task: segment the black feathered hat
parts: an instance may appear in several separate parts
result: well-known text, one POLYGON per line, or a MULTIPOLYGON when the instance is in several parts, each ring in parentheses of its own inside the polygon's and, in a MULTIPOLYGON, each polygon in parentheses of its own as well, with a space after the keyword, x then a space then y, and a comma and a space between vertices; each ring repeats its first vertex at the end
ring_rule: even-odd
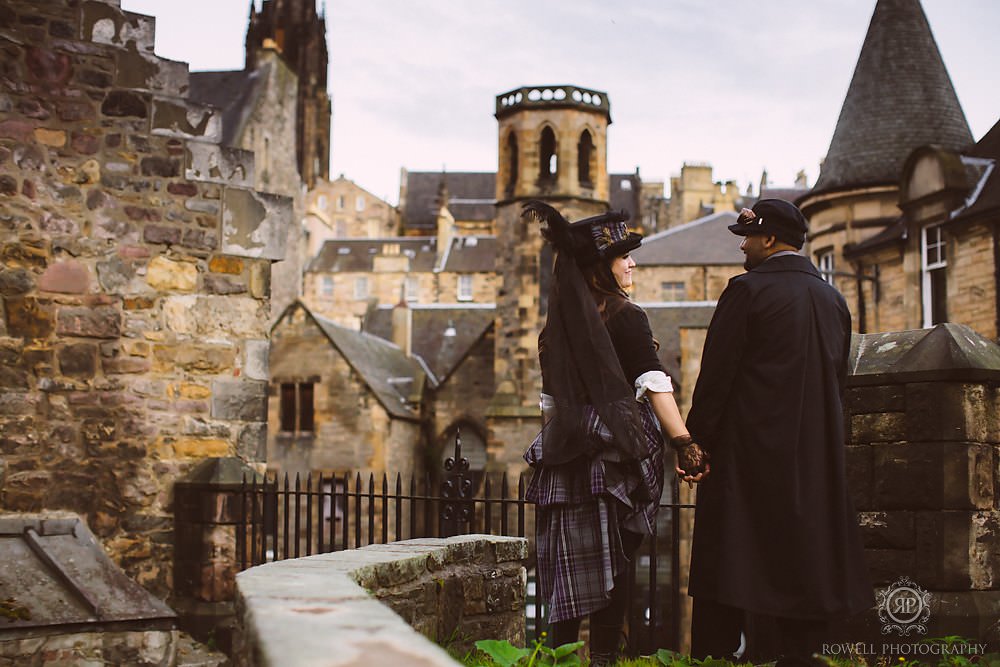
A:
POLYGON ((642 235, 630 231, 625 223, 630 217, 628 211, 611 211, 570 223, 556 209, 538 200, 532 200, 525 203, 522 212, 523 216, 529 213, 548 224, 542 231, 543 236, 559 250, 571 254, 582 267, 600 260, 610 259, 624 255, 639 247, 641 243, 642 235))

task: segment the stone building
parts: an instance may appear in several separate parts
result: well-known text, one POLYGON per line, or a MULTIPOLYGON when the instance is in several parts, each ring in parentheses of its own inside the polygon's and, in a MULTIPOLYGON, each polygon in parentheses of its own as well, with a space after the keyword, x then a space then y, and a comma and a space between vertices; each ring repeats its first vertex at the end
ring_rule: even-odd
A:
POLYGON ((251 2, 248 28, 246 38, 246 72, 257 69, 259 56, 269 48, 276 48, 297 77, 295 150, 297 157, 299 175, 308 188, 312 188, 321 180, 329 180, 331 103, 327 92, 328 56, 324 15, 317 15, 315 0, 263 0, 260 12, 256 12, 256 2, 251 2))
POLYGON ((399 214, 396 208, 362 188, 342 174, 333 181, 319 180, 306 196, 306 216, 304 222, 306 237, 304 260, 307 262, 318 255, 326 241, 334 239, 357 238, 379 239, 399 236, 399 214))
POLYGON ((0 232, 2 314, 0 344, 4 361, 0 379, 0 507, 5 512, 75 511, 85 520, 115 562, 151 592, 162 597, 172 592, 174 484, 205 457, 235 457, 262 469, 265 453, 269 284, 272 262, 284 257, 285 230, 293 221, 290 198, 256 191, 254 154, 223 145, 222 113, 190 99, 188 65, 154 55, 154 19, 122 10, 116 2, 5 2, 0 9, 4 57, 0 87, 0 232))
POLYGON ((732 210, 709 215, 646 237, 641 247, 631 253, 637 264, 631 298, 639 302, 716 302, 731 277, 744 272, 744 256, 739 247, 741 239, 728 231, 728 225, 735 223, 738 215, 732 210))
POLYGON ((387 340, 338 325, 310 311, 303 303, 297 302, 288 307, 273 326, 270 356, 271 379, 269 418, 268 469, 293 474, 324 473, 398 473, 405 475, 423 471, 425 393, 434 383, 422 365, 412 354, 387 340))
POLYGON ((708 163, 684 163, 679 175, 670 177, 670 197, 667 207, 667 215, 666 228, 674 227, 705 216, 712 213, 737 210, 742 197, 735 181, 717 182, 713 181, 712 168, 708 163))
MULTIPOLYGON (((933 218, 909 224, 909 259, 885 257, 880 241, 899 220, 909 204, 901 187, 907 160, 920 147, 935 146, 946 152, 961 153, 973 144, 972 136, 919 0, 879 0, 876 5, 830 145, 815 186, 797 202, 811 223, 807 251, 848 300, 858 332, 931 325, 935 321, 930 312, 921 318, 922 300, 912 293, 932 289, 933 281, 925 287, 917 285, 920 272, 932 273, 937 263, 920 268, 919 256, 911 252, 930 238, 935 246, 941 231, 933 218), (908 269, 911 297, 903 301, 904 286, 891 283, 901 277, 900 271, 887 279, 880 278, 880 262, 912 264, 915 260, 919 263, 908 269), (879 251, 871 255, 864 250, 871 239, 879 251), (869 310, 877 302, 877 314, 869 310), (860 247, 862 255, 853 254, 860 247)), ((952 321, 964 321, 957 312, 951 312, 952 321)))
POLYGON ((495 234, 496 173, 486 172, 423 172, 409 171, 404 168, 401 172, 399 204, 401 223, 401 234, 409 236, 425 236, 437 233, 442 208, 446 208, 453 221, 456 233, 461 235, 480 234, 490 235, 495 234))

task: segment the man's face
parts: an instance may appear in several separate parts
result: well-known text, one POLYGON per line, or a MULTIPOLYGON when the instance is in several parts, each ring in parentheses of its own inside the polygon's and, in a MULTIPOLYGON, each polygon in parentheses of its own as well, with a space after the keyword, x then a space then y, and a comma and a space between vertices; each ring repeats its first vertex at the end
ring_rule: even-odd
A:
POLYGON ((744 268, 749 271, 758 266, 769 256, 771 248, 774 244, 774 237, 761 234, 750 234, 745 236, 740 246, 741 251, 745 254, 744 268))

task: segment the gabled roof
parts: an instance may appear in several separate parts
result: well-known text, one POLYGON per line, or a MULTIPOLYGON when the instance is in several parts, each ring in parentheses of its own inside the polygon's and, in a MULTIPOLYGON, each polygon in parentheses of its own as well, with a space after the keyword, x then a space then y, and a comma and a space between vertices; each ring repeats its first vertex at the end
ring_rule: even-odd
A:
POLYGON ((277 328, 295 309, 300 308, 313 320, 348 363, 359 375, 389 414, 394 417, 413 420, 419 419, 419 400, 428 379, 420 360, 407 357, 399 347, 389 341, 367 333, 345 328, 314 313, 302 301, 296 301, 288 307, 272 328, 277 328))
POLYGON ((437 251, 437 237, 393 237, 382 239, 356 238, 352 239, 336 239, 326 241, 317 255, 306 267, 306 273, 369 272, 373 270, 374 258, 382 252, 385 245, 398 245, 400 253, 410 257, 410 272, 428 272, 433 270, 437 251))
POLYGON ((726 228, 737 220, 737 213, 730 211, 725 211, 703 217, 644 238, 641 247, 631 253, 640 266, 651 265, 655 266, 666 265, 743 265, 744 257, 739 248, 739 239, 726 228))
POLYGON ((440 203, 438 199, 442 182, 447 190, 449 211, 456 220, 489 222, 495 218, 496 174, 491 172, 406 172, 406 195, 403 204, 403 229, 430 232, 435 231, 440 203))
POLYGON ((813 192, 819 192, 860 186, 898 183, 904 161, 913 150, 922 145, 935 144, 955 150, 966 149, 972 142, 972 135, 919 0, 878 0, 857 63, 830 145, 813 192))
MULTIPOLYGON (((412 351, 423 360, 440 383, 444 383, 466 357, 472 348, 493 326, 496 313, 494 304, 409 304, 412 318, 412 351)), ((364 331, 385 338, 392 337, 392 306, 380 305, 368 315, 364 323, 364 331)))
POLYGON ((988 211, 1000 210, 1000 120, 963 157, 970 180, 971 189, 969 197, 964 207, 952 215, 957 218, 972 217, 988 211))
MULTIPOLYGON (((190 72, 189 99, 216 107, 222 111, 222 144, 227 145, 235 145, 263 89, 262 85, 266 78, 260 70, 190 72)), ((270 67, 269 63, 261 67, 270 67)))

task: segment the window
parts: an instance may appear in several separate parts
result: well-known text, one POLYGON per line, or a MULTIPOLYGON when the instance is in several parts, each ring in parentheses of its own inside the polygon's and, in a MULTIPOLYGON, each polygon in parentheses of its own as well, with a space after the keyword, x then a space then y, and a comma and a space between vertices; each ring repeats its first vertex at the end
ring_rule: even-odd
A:
POLYGON ((280 388, 280 418, 281 430, 287 432, 314 432, 314 384, 310 383, 281 383, 280 388))
POLYGON ((334 280, 332 276, 323 276, 321 290, 322 296, 327 297, 332 297, 334 294, 334 280))
POLYGON ((668 281, 661 283, 661 299, 664 301, 683 301, 687 299, 685 283, 681 282, 668 281))
POLYGON ((328 198, 324 195, 319 195, 317 202, 318 208, 322 211, 326 211, 328 207, 328 198))
POLYGON ((360 212, 365 210, 365 199, 361 194, 356 197, 355 207, 356 211, 360 212))
POLYGON ((506 189, 508 195, 513 194, 518 176, 518 152, 517 139, 515 133, 511 132, 508 136, 507 142, 508 160, 508 171, 506 189))
POLYGON ((591 168, 591 157, 594 149, 594 145, 589 130, 584 130, 578 143, 578 172, 580 184, 585 187, 592 187, 591 168))
POLYGON ((457 297, 459 301, 471 301, 473 298, 473 276, 470 274, 462 274, 458 276, 457 297))
POLYGON ((415 276, 407 276, 404 285, 404 294, 406 302, 415 302, 419 300, 419 279, 415 276))
POLYGON ((556 138, 553 130, 549 127, 545 127, 542 131, 540 139, 539 153, 540 159, 539 165, 540 169, 539 178, 540 181, 551 181, 555 179, 558 167, 556 154, 557 150, 556 138))
POLYGON ((343 195, 339 195, 337 201, 337 209, 342 211, 345 207, 345 198, 343 195))
POLYGON ((362 300, 367 298, 369 289, 367 276, 363 276, 355 278, 354 289, 354 298, 357 300, 362 300))
POLYGON ((923 327, 929 327, 947 321, 947 296, 946 273, 947 269, 946 248, 946 241, 940 225, 932 225, 922 229, 921 243, 922 247, 922 279, 923 327))
POLYGON ((828 250, 817 254, 817 266, 824 280, 834 286, 834 277, 835 263, 833 250, 828 250))

